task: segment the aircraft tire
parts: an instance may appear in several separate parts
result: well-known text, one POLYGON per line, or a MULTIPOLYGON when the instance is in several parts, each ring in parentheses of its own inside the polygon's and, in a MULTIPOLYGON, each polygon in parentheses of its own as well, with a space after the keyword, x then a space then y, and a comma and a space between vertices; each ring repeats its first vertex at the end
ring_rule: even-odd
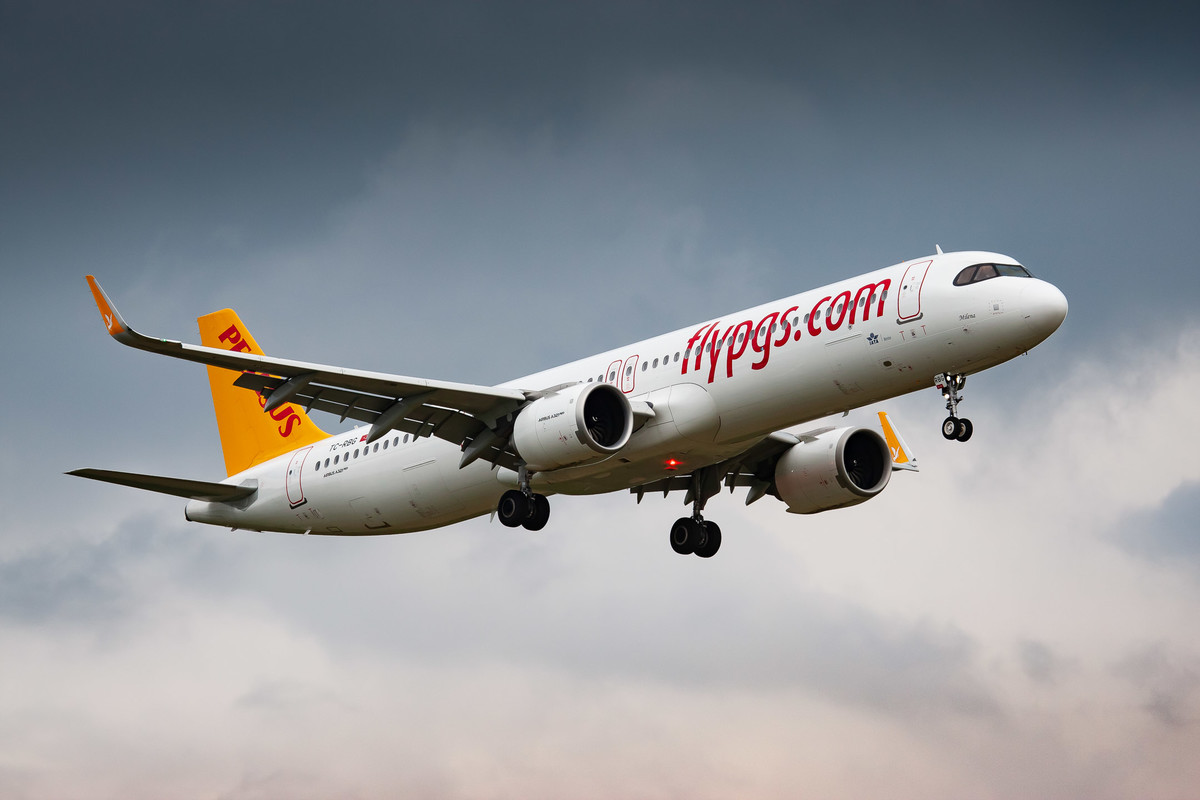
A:
POLYGON ((506 491, 501 497, 497 507, 497 514, 502 524, 508 527, 518 527, 524 524, 530 517, 530 501, 523 492, 514 489, 506 491))
POLYGON ((973 426, 970 419, 958 419, 959 427, 955 437, 959 442, 966 442, 971 438, 973 431, 973 426))
POLYGON ((959 421, 957 417, 950 416, 943 421, 941 429, 943 437, 948 440, 953 440, 958 438, 959 430, 959 421))
POLYGON ((540 494, 534 494, 528 498, 529 500, 529 517, 523 524, 524 528, 530 531, 538 531, 545 527, 550 517, 550 504, 548 498, 540 494))
POLYGON ((714 522, 705 520, 702 524, 705 534, 703 543, 695 549, 695 555, 702 558, 710 558, 717 553, 721 545, 722 536, 720 527, 714 522))
POLYGON ((686 517, 678 519, 671 528, 670 537, 671 548, 678 554, 687 555, 694 553, 701 535, 700 527, 693 518, 686 517))

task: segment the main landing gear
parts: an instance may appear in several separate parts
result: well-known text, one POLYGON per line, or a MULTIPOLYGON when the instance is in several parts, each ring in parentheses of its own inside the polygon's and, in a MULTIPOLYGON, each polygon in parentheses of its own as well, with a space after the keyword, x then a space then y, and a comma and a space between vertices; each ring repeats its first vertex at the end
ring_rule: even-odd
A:
POLYGON ((946 407, 950 414, 942 424, 942 435, 948 440, 956 440, 964 442, 970 439, 973 432, 973 426, 970 420, 958 417, 958 404, 963 401, 959 393, 965 385, 966 379, 966 374, 939 373, 935 378, 935 384, 947 401, 946 407))
POLYGON ((670 543, 675 552, 682 555, 694 554, 702 558, 709 558, 716 554, 721 544, 721 529, 715 522, 703 520, 702 512, 704 502, 696 499, 693 503, 693 516, 680 518, 673 524, 670 534, 670 543))
POLYGON ((502 524, 508 527, 522 527, 531 531, 541 530, 548 522, 550 514, 549 500, 545 496, 531 491, 528 471, 523 465, 519 470, 519 488, 506 491, 501 497, 497 507, 497 514, 502 524))

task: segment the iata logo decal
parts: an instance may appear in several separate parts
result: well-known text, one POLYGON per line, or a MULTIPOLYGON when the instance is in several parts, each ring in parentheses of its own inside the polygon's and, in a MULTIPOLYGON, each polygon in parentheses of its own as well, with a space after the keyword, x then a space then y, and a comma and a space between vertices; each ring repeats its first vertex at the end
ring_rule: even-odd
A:
MULTIPOLYGON (((287 438, 293 433, 294 429, 302 425, 303 421, 292 404, 285 404, 267 413, 271 418, 280 423, 275 430, 283 438, 287 438)), ((252 347, 235 325, 231 325, 217 338, 228 345, 226 349, 236 352, 252 352, 252 347)), ((257 395, 259 406, 265 408, 266 398, 261 395, 257 395)))
POLYGON ((680 374, 686 375, 690 369, 701 372, 704 355, 708 354, 708 383, 713 383, 723 350, 725 355, 726 377, 733 378, 735 364, 749 349, 759 355, 750 368, 758 371, 767 365, 773 348, 782 347, 790 341, 800 341, 806 328, 810 337, 816 337, 827 331, 838 331, 844 324, 851 326, 856 323, 860 304, 862 309, 861 322, 870 319, 874 303, 876 317, 882 316, 886 297, 891 281, 886 278, 876 283, 866 284, 854 292, 847 290, 836 295, 823 297, 813 306, 803 321, 797 316, 793 325, 792 314, 800 309, 794 305, 781 312, 771 312, 758 321, 744 320, 728 326, 722 334, 720 320, 702 327, 688 340, 680 374))

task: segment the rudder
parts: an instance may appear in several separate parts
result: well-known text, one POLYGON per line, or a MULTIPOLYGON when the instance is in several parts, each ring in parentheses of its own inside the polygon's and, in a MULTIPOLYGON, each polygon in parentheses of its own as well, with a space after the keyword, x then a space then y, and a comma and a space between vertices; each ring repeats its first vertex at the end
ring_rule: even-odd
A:
MULTIPOLYGON (((253 391, 233 385, 241 374, 234 371, 208 366, 210 386, 227 473, 230 477, 268 459, 327 438, 328 434, 313 422, 304 410, 294 404, 283 404, 269 413, 264 412, 265 400, 253 391)), ((204 346, 261 355, 265 355, 233 309, 224 309, 198 318, 201 341, 204 346)))

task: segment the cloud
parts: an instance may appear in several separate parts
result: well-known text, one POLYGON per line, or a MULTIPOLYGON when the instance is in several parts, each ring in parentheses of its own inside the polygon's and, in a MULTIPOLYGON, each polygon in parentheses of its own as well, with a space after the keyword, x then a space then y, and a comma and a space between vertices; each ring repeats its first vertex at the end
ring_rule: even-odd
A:
POLYGON ((1113 526, 1112 537, 1122 547, 1128 551, 1159 562, 1181 564, 1194 569, 1200 566, 1200 535, 1197 531, 1196 522, 1200 517, 1200 482, 1193 481, 1177 486, 1156 508, 1139 510, 1128 514, 1117 524, 1113 526))
POLYGON ((1176 648, 1160 641, 1138 647, 1112 669, 1115 675, 1126 680, 1144 694, 1142 708, 1162 725, 1174 728, 1198 726, 1200 714, 1192 700, 1200 686, 1200 657, 1179 653, 1176 648))

